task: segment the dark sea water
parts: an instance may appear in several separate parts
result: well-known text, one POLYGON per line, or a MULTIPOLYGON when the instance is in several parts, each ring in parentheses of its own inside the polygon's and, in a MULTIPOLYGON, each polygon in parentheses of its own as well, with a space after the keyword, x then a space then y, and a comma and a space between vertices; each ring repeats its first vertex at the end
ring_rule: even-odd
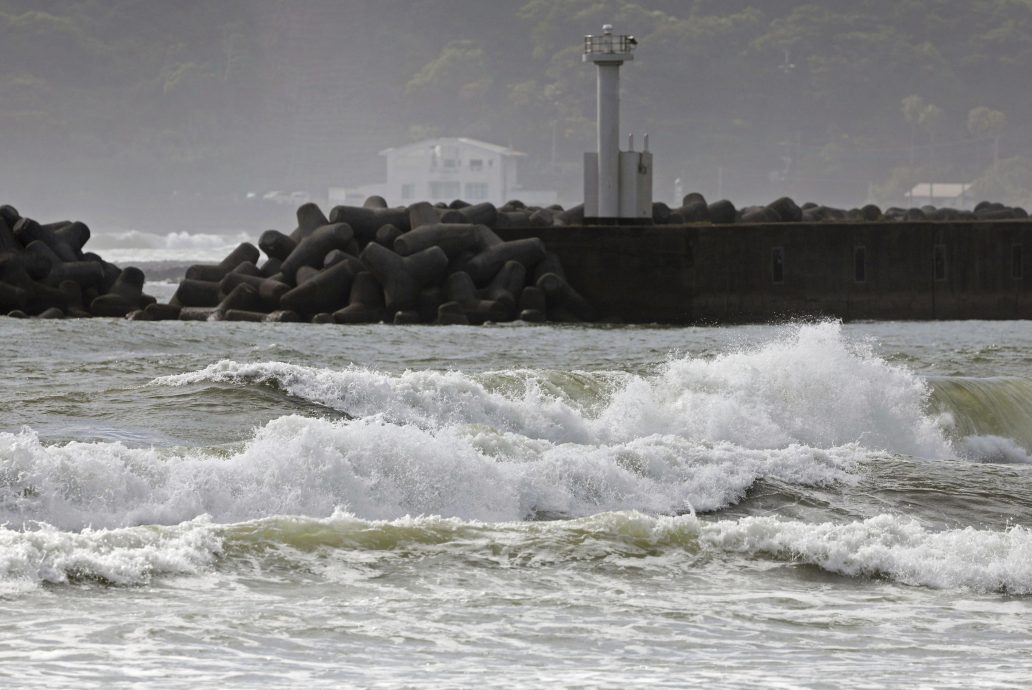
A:
POLYGON ((460 327, 347 327, 271 324, 0 320, 0 687, 515 687, 1029 687, 1032 677, 1032 323, 824 323, 730 328, 460 327))

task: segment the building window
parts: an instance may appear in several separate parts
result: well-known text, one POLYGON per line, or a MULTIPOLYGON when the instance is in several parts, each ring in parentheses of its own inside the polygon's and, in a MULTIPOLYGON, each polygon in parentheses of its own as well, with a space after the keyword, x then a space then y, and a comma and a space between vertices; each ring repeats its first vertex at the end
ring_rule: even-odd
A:
POLYGON ((446 169, 455 169, 459 167, 460 161, 456 159, 445 159, 443 162, 443 167, 446 169))
POLYGON ((430 198, 436 200, 453 200, 458 198, 461 193, 461 184, 457 181, 430 181, 430 198))
POLYGON ((774 247, 771 251, 771 270, 772 282, 775 284, 782 284, 784 281, 784 249, 781 247, 774 247))
POLYGON ((934 281, 945 281, 947 277, 947 266, 946 245, 935 245, 933 254, 934 276, 934 281))
POLYGON ((1012 265, 1012 278, 1019 280, 1023 278, 1023 244, 1014 244, 1012 247, 1011 261, 1012 265))
POLYGON ((866 282, 866 250, 864 246, 859 246, 854 248, 854 276, 855 282, 860 283, 866 282))
POLYGON ((488 183, 477 183, 466 183, 465 188, 465 195, 466 199, 471 201, 476 200, 480 201, 488 199, 488 183))
POLYGON ((415 197, 414 184, 410 183, 402 184, 401 191, 401 198, 404 200, 410 200, 415 197))
POLYGON ((478 172, 483 170, 483 159, 470 159, 469 163, 469 167, 470 171, 478 172))

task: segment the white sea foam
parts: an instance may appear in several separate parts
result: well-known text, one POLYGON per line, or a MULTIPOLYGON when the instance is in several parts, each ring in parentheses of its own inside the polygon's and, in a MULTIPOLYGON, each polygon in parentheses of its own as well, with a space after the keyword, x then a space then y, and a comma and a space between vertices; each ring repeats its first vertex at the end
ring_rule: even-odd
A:
POLYGON ((738 501, 757 480, 767 478, 804 486, 854 480, 856 464, 873 450, 945 456, 951 451, 936 422, 922 411, 929 392, 918 378, 846 342, 837 323, 802 327, 765 346, 706 359, 688 357, 671 361, 647 377, 619 372, 575 375, 528 371, 497 372, 475 376, 454 372, 422 371, 393 375, 356 367, 336 371, 278 363, 243 364, 224 360, 201 371, 156 380, 161 386, 216 381, 249 385, 271 381, 292 395, 346 412, 352 419, 343 422, 285 416, 256 431, 254 438, 232 453, 137 450, 115 443, 44 446, 31 432, 0 436, 0 513, 11 520, 41 520, 68 527, 174 523, 206 513, 223 523, 277 514, 324 516, 343 505, 362 518, 392 518, 407 514, 434 514, 495 521, 521 519, 534 514, 584 515, 621 509, 665 513, 718 509, 738 501))
POLYGON ((90 248, 101 253, 108 260, 118 263, 132 261, 221 261, 229 251, 240 243, 254 240, 249 234, 241 232, 227 234, 178 232, 159 234, 130 230, 121 232, 96 233, 91 237, 90 248))
MULTIPOLYGON (((769 517, 747 517, 736 520, 706 521, 693 515, 657 516, 634 511, 605 512, 574 520, 541 523, 472 521, 435 516, 401 517, 389 520, 364 520, 349 512, 335 511, 325 518, 271 517, 219 527, 203 517, 171 527, 144 527, 68 532, 40 523, 22 531, 0 526, 0 594, 16 594, 46 583, 64 584, 72 580, 93 579, 116 585, 144 585, 155 577, 192 575, 211 570, 221 557, 260 543, 263 548, 299 547, 305 552, 321 548, 374 551, 408 553, 414 545, 433 544, 441 556, 452 552, 459 559, 489 543, 506 546, 496 553, 496 560, 532 567, 643 552, 689 555, 689 565, 699 553, 723 559, 768 559, 816 566, 828 572, 854 578, 883 578, 906 585, 1026 595, 1032 594, 1032 532, 1019 525, 997 532, 972 528, 931 531, 910 518, 886 515, 845 523, 813 523, 769 517)), ((278 557, 308 559, 301 553, 287 552, 278 557)), ((366 556, 361 563, 375 562, 366 556)))
POLYGON ((999 532, 971 528, 931 531, 912 518, 883 514, 865 520, 842 523, 814 523, 763 516, 744 517, 738 520, 707 521, 692 515, 656 516, 629 512, 602 514, 552 525, 547 529, 584 531, 600 539, 627 539, 666 550, 680 548, 718 554, 783 560, 814 565, 828 572, 854 577, 884 577, 903 584, 942 588, 964 588, 985 592, 1032 593, 1032 531, 1020 525, 999 532))
POLYGON ((700 541, 706 548, 754 556, 773 556, 815 565, 827 571, 853 577, 883 576, 905 584, 942 588, 966 588, 987 592, 1032 593, 1032 532, 1020 525, 998 532, 970 528, 932 533, 912 519, 895 516, 881 515, 860 522, 811 524, 768 517, 748 517, 741 520, 702 524, 698 527, 700 541))
POLYGON ((75 443, 45 446, 32 431, 0 435, 0 518, 13 524, 40 520, 67 529, 145 524, 174 524, 206 513, 219 522, 233 522, 280 514, 326 516, 342 505, 362 518, 392 518, 408 514, 431 514, 492 521, 519 520, 538 512, 580 515, 616 510, 637 510, 667 513, 715 509, 735 502, 759 477, 810 485, 853 480, 852 469, 865 451, 853 444, 826 450, 794 445, 781 449, 757 450, 658 435, 615 444, 555 443, 473 427, 450 427, 433 431, 372 418, 346 422, 287 416, 258 429, 254 438, 236 453, 172 452, 129 448, 119 443, 75 443))
POLYGON ((671 361, 647 377, 619 372, 572 376, 529 371, 501 372, 472 376, 456 372, 422 371, 393 375, 356 367, 336 371, 278 363, 242 364, 226 360, 197 372, 157 379, 157 385, 179 385, 215 381, 248 385, 271 381, 293 395, 347 413, 352 419, 336 421, 288 416, 257 429, 251 440, 232 449, 147 450, 116 443, 43 444, 32 431, 0 435, 0 518, 14 523, 40 521, 71 529, 149 524, 174 524, 206 514, 222 524, 280 514, 327 516, 340 506, 365 519, 430 514, 491 521, 519 520, 535 514, 583 515, 628 510, 661 513, 712 510, 736 503, 757 480, 771 479, 799 486, 855 481, 858 462, 880 450, 939 458, 955 456, 936 419, 924 413, 929 391, 919 378, 874 356, 863 344, 848 344, 837 324, 802 326, 769 344, 708 359, 688 357, 671 361))
POLYGON ((1032 532, 1019 525, 999 532, 971 528, 931 531, 912 519, 884 514, 861 521, 841 523, 812 523, 768 517, 747 517, 736 520, 708 521, 692 515, 658 516, 631 511, 601 513, 572 521, 486 524, 432 516, 368 522, 343 511, 320 520, 268 519, 234 526, 225 531, 228 549, 233 542, 250 542, 276 535, 282 542, 350 549, 407 550, 411 545, 430 543, 460 555, 464 549, 482 549, 482 543, 505 543, 503 559, 540 566, 622 553, 640 554, 642 550, 695 555, 701 553, 723 558, 771 559, 813 565, 826 571, 850 577, 885 578, 902 584, 946 589, 963 588, 983 592, 1032 593, 1032 532))
POLYGON ((0 594, 10 594, 35 588, 41 582, 61 584, 74 579, 94 579, 117 585, 136 585, 148 583, 155 575, 178 575, 199 573, 210 568, 221 551, 222 539, 205 520, 199 519, 172 527, 139 527, 108 530, 61 531, 47 524, 30 525, 28 529, 12 529, 0 526, 0 594))
POLYGON ((920 378, 875 356, 866 345, 849 343, 836 322, 798 327, 785 337, 755 349, 724 354, 711 359, 688 357, 671 361, 650 377, 617 372, 585 374, 595 379, 602 399, 587 408, 559 394, 536 372, 505 372, 519 382, 518 391, 490 390, 483 381, 493 376, 472 377, 461 373, 425 371, 391 375, 356 367, 335 371, 281 363, 241 363, 225 360, 199 371, 157 379, 156 383, 173 386, 208 381, 247 383, 273 381, 290 394, 334 408, 355 417, 380 416, 395 423, 434 428, 472 423, 552 442, 615 444, 656 436, 672 436, 709 443, 727 442, 749 449, 787 448, 793 444, 829 448, 857 442, 867 448, 931 457, 947 457, 953 453, 937 419, 924 411, 930 390, 920 378))

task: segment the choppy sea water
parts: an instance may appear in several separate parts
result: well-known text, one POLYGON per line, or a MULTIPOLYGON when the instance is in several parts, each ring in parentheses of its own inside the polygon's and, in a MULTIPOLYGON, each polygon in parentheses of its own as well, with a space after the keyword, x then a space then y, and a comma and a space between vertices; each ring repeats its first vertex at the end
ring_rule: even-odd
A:
POLYGON ((459 687, 648 687, 1028 687, 1032 667, 1032 323, 825 323, 729 328, 463 327, 347 327, 271 324, 0 320, 0 662, 3 687, 158 685, 165 687, 459 687))

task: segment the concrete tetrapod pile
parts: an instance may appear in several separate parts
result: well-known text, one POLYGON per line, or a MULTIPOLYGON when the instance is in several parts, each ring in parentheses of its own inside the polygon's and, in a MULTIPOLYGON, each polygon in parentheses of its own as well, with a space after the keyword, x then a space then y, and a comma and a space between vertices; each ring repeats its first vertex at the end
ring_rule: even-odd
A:
POLYGON ((568 282, 557 256, 548 253, 541 239, 531 238, 505 242, 492 230, 494 224, 516 221, 491 204, 453 204, 454 208, 441 208, 425 203, 390 209, 381 197, 371 197, 362 207, 336 206, 327 218, 316 204, 305 204, 297 210, 297 228, 288 235, 272 229, 261 235, 257 247, 247 242, 239 246, 218 265, 192 265, 168 305, 135 314, 130 318, 245 321, 307 321, 315 323, 475 324, 521 320, 530 322, 591 320, 593 310, 568 282))
POLYGON ((909 221, 978 221, 1027 219, 1029 215, 1024 209, 986 201, 981 202, 972 210, 964 210, 926 206, 911 208, 890 207, 884 210, 871 203, 860 208, 842 209, 810 203, 799 205, 789 197, 782 197, 764 206, 749 206, 738 209, 727 199, 708 204, 702 194, 692 193, 684 196, 680 207, 673 208, 662 202, 653 202, 652 217, 653 223, 661 225, 681 225, 697 223, 720 225, 764 223, 799 223, 909 221))
POLYGON ((154 298, 143 293, 144 273, 134 266, 122 269, 83 249, 90 237, 90 230, 83 222, 71 221, 43 224, 21 216, 13 206, 0 206, 0 314, 15 317, 57 318, 102 316, 122 317, 132 312, 149 308, 157 302, 154 298))

